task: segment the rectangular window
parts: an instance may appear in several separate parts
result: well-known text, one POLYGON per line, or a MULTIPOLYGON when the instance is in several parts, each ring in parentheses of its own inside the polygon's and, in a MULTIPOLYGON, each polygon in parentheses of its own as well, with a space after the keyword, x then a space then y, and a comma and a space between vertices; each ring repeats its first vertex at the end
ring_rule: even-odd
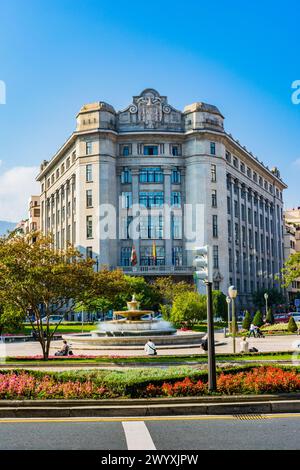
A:
POLYGON ((89 239, 93 237, 93 223, 92 216, 87 216, 86 219, 86 235, 87 239, 89 239))
POLYGON ((236 222, 235 224, 235 243, 238 244, 239 242, 239 226, 236 222))
MULTIPOLYGON (((229 271, 232 272, 233 270, 233 265, 232 250, 230 247, 228 252, 229 256, 229 271)), ((230 284, 232 284, 231 281, 230 284)))
POLYGON ((164 203, 164 192, 158 192, 140 192, 139 197, 139 203, 144 206, 149 208, 152 207, 159 207, 163 205, 164 203))
POLYGON ((179 156, 181 154, 180 147, 179 145, 171 145, 171 154, 174 156, 179 156))
POLYGON ((144 148, 144 155, 149 156, 158 155, 158 146, 151 146, 145 145, 144 148))
POLYGON ((228 241, 231 242, 232 230, 231 222, 232 221, 228 220, 228 241))
POLYGON ((121 175, 121 183, 124 184, 131 183, 132 181, 132 175, 131 170, 125 167, 122 172, 121 175))
POLYGON ((171 194, 171 205, 174 207, 181 207, 181 193, 176 191, 175 193, 174 190, 171 194))
POLYGON ((213 269, 218 269, 219 267, 219 259, 218 246, 214 245, 213 248, 213 269))
POLYGON ((172 239, 182 239, 182 217, 180 216, 173 216, 172 219, 171 231, 172 233, 172 239))
POLYGON ((122 192, 122 207, 123 209, 127 209, 132 207, 132 192, 122 192))
POLYGON ((159 167, 157 168, 144 168, 140 169, 139 177, 139 181, 142 183, 163 183, 164 179, 163 171, 159 167))
POLYGON ((216 174, 216 166, 217 165, 213 164, 211 166, 211 182, 215 182, 217 181, 216 174))
POLYGON ((122 148, 122 156, 129 156, 130 154, 130 149, 128 145, 123 145, 122 148))
POLYGON ((86 258, 93 258, 93 248, 89 246, 90 247, 86 247, 86 258))
POLYGON ((87 208, 91 208, 93 206, 92 195, 92 190, 90 189, 86 191, 86 206, 87 208))
POLYGON ((239 216, 238 203, 239 202, 235 200, 234 203, 234 213, 236 218, 240 217, 239 216))
POLYGON ((212 155, 216 155, 216 146, 215 142, 210 142, 210 154, 212 155))
POLYGON ((228 163, 231 163, 231 156, 230 152, 226 151, 226 159, 228 163))
POLYGON ((140 219, 140 238, 143 239, 162 239, 163 237, 163 217, 161 216, 141 216, 140 219))
POLYGON ((246 247, 246 229, 243 225, 242 227, 242 243, 243 247, 246 247))
POLYGON ((125 247, 121 248, 121 266, 125 266, 124 267, 132 265, 131 264, 131 256, 132 248, 130 247, 125 247))
POLYGON ((92 180, 92 164, 87 164, 86 167, 86 182, 91 182, 92 180))
POLYGON ((245 205, 243 204, 242 203, 241 208, 242 221, 245 221, 246 216, 245 205))
POLYGON ((133 217, 127 215, 121 218, 121 228, 120 226, 121 232, 121 239, 127 239, 132 238, 131 229, 131 225, 130 225, 133 219, 133 217))
POLYGON ((183 264, 183 252, 182 247, 173 247, 172 250, 172 262, 173 266, 182 266, 183 264))
POLYGON ((88 155, 92 154, 92 143, 93 142, 89 141, 87 142, 86 143, 86 155, 88 155))
POLYGON ((216 190, 212 190, 212 207, 217 207, 217 192, 216 190))
POLYGON ((171 181, 172 184, 177 184, 181 183, 181 175, 180 170, 176 169, 177 170, 172 170, 171 181))
POLYGON ((230 214, 231 214, 231 201, 230 197, 227 197, 227 213, 230 214))
POLYGON ((140 251, 141 261, 141 265, 143 266, 160 265, 165 265, 165 248, 161 246, 156 246, 156 259, 153 258, 153 248, 152 246, 148 246, 146 247, 141 247, 140 251))
POLYGON ((212 217, 213 233, 213 237, 216 238, 218 237, 218 219, 217 215, 213 215, 212 217))

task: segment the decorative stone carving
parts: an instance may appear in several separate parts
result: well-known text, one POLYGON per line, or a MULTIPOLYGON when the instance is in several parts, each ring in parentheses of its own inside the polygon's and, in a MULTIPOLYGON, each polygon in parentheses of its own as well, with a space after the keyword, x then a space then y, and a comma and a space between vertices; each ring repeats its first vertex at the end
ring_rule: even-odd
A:
POLYGON ((172 117, 172 121, 180 123, 181 117, 181 113, 170 106, 167 101, 167 97, 159 95, 158 91, 151 89, 146 89, 138 96, 133 97, 133 102, 129 107, 119 114, 119 119, 121 123, 126 122, 126 117, 128 113, 132 116, 131 123, 135 122, 139 125, 143 124, 145 128, 152 129, 157 128, 165 122, 165 116, 175 114, 172 117))

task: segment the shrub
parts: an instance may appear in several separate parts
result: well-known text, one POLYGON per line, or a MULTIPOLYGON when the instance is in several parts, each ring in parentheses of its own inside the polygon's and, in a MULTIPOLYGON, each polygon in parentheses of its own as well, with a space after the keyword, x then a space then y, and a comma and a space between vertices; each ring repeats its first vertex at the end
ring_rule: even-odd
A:
POLYGON ((263 320, 263 316, 261 312, 261 311, 258 310, 255 315, 253 319, 253 324, 256 326, 260 327, 264 324, 263 320))
POLYGON ((270 324, 271 325, 275 324, 274 323, 274 318, 273 314, 272 309, 269 308, 267 314, 266 319, 266 323, 270 324))
POLYGON ((206 305, 206 296, 199 294, 195 292, 187 292, 180 294, 176 295, 172 307, 171 313, 170 320, 176 324, 186 323, 188 327, 192 326, 200 320, 205 319, 207 314, 206 305))
POLYGON ((298 328, 296 323, 293 317, 291 316, 289 319, 287 329, 288 331, 293 333, 297 332, 298 328))
POLYGON ((249 311, 247 311, 246 310, 245 315, 242 325, 242 328, 245 330, 249 330, 252 320, 252 317, 249 311))
MULTIPOLYGON (((238 328, 238 324, 236 318, 235 321, 235 334, 238 334, 239 329, 238 328)), ((230 333, 234 332, 233 331, 232 326, 233 326, 233 322, 231 320, 230 325, 230 333)))

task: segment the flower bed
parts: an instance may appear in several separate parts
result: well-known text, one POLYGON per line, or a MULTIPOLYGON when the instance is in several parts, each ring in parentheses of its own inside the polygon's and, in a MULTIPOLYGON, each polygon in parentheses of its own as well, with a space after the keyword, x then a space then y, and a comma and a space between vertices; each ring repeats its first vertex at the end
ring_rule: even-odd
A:
MULTIPOLYGON (((86 372, 82 371, 63 373, 47 373, 36 371, 0 371, 0 399, 95 399, 124 397, 122 398, 178 397, 199 396, 208 395, 207 372, 201 371, 177 370, 171 368, 165 371, 156 370, 152 371, 144 370, 120 373, 109 371, 86 372)), ((261 366, 257 367, 248 367, 225 370, 217 376, 217 394, 223 395, 244 394, 282 393, 300 392, 300 374, 298 370, 278 367, 261 366)))
MULTIPOLYGON (((222 373, 217 377, 217 392, 224 395, 243 394, 282 393, 293 392, 300 391, 300 374, 297 372, 274 367, 258 367, 251 370, 232 374, 222 373)), ((207 382, 203 382, 202 380, 194 381, 189 378, 185 378, 184 380, 173 383, 164 382, 161 386, 150 384, 146 387, 144 397, 167 396, 173 397, 188 396, 196 396, 208 394, 207 382)))

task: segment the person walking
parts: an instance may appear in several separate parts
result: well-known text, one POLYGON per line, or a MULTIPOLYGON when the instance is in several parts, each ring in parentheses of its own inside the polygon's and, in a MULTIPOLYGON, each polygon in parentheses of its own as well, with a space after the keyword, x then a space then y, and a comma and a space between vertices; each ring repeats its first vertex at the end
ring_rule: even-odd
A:
POLYGON ((249 331, 249 336, 250 338, 252 334, 254 338, 255 336, 256 338, 256 326, 252 323, 251 323, 249 331))
POLYGON ((145 345, 144 350, 146 354, 150 356, 157 355, 157 352, 155 344, 153 343, 151 339, 149 339, 147 343, 145 345))

